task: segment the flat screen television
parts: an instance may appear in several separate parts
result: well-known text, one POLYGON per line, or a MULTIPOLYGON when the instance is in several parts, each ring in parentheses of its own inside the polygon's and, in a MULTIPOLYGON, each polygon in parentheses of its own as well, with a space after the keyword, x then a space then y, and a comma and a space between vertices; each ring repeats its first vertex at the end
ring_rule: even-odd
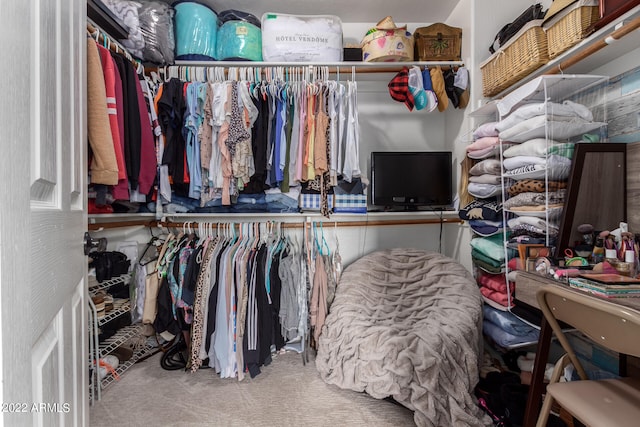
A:
POLYGON ((373 205, 383 207, 387 210, 403 208, 405 210, 416 210, 420 208, 434 210, 447 210, 453 207, 452 158, 452 153, 445 151, 430 151, 414 152, 371 152, 371 189, 373 205))

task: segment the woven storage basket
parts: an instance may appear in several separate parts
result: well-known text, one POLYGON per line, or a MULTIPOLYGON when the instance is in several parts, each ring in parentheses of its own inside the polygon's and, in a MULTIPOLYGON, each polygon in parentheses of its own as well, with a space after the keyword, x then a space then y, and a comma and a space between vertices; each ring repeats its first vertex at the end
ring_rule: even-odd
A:
POLYGON ((590 33, 587 29, 599 19, 599 7, 596 2, 596 6, 581 6, 579 3, 564 10, 548 22, 543 25, 547 35, 549 57, 554 58, 568 49, 586 37, 590 33))
POLYGON ((525 25, 505 46, 501 48, 484 62, 480 66, 482 74, 483 90, 483 96, 488 97, 496 95, 548 62, 547 36, 541 26, 542 20, 534 20, 525 25))

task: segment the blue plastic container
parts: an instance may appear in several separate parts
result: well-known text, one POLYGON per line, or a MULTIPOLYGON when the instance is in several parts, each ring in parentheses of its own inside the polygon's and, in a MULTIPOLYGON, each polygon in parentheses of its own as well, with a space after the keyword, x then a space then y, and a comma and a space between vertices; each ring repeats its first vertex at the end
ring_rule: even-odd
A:
POLYGON ((211 60, 215 59, 216 42, 217 38, 218 20, 216 13, 211 9, 204 5, 194 2, 181 2, 174 5, 175 13, 174 24, 176 51, 176 59, 207 59, 211 60))
POLYGON ((260 28, 246 21, 227 21, 218 28, 217 40, 216 57, 219 60, 239 60, 262 61, 262 34, 260 28))

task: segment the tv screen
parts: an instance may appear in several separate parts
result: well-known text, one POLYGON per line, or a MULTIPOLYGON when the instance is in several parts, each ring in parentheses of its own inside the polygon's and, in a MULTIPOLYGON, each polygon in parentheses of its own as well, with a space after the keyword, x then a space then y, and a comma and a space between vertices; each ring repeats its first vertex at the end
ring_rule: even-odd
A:
POLYGON ((416 210, 421 207, 437 210, 442 210, 451 208, 453 204, 452 185, 452 152, 428 151, 424 152, 371 152, 371 183, 372 201, 374 205, 387 208, 402 207, 407 210, 416 210))

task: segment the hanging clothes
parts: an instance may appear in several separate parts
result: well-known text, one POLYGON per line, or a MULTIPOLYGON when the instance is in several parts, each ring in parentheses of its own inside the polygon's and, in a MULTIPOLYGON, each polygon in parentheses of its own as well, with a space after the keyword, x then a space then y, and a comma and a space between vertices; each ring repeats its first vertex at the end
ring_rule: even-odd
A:
POLYGON ((359 127, 357 103, 357 85, 355 81, 348 82, 347 103, 347 114, 346 131, 344 151, 344 165, 342 170, 342 174, 345 181, 351 182, 353 178, 362 176, 359 165, 359 127))
POLYGON ((210 267, 211 261, 215 254, 215 250, 219 241, 218 237, 211 240, 207 240, 206 247, 197 279, 193 305, 193 317, 191 338, 192 337, 189 365, 192 372, 198 370, 202 364, 201 350, 203 345, 203 338, 206 326, 207 299, 211 277, 211 269, 210 267))
MULTIPOLYGON (((143 80, 138 79, 137 74, 133 74, 135 78, 135 89, 137 100, 138 109, 137 114, 139 118, 140 128, 140 133, 137 138, 139 150, 139 163, 138 167, 139 173, 137 177, 138 186, 129 178, 131 190, 136 191, 142 195, 141 201, 146 202, 145 196, 149 194, 151 190, 155 180, 157 172, 157 166, 155 150, 155 139, 153 134, 149 110, 151 106, 147 105, 146 98, 142 90, 143 80)), ((133 71, 133 66, 129 63, 129 68, 133 71)))
POLYGON ((103 73, 97 46, 93 39, 87 38, 87 131, 92 154, 92 158, 90 167, 92 183, 110 185, 118 185, 118 168, 107 108, 106 92, 103 73))
POLYGON ((121 55, 112 52, 112 56, 115 62, 122 80, 123 89, 124 135, 125 160, 130 189, 137 189, 139 184, 141 149, 140 150, 141 127, 138 92, 139 85, 137 76, 133 67, 129 61, 121 55))
POLYGON ((245 187, 244 191, 251 194, 259 193, 271 187, 267 183, 267 133, 269 116, 268 113, 269 106, 266 97, 259 95, 252 98, 257 111, 257 116, 251 131, 251 147, 253 155, 254 165, 254 173, 245 187))
MULTIPOLYGON (((272 363, 272 351, 284 348, 302 352, 311 334, 309 328, 313 326, 313 343, 317 341, 330 306, 329 294, 335 290, 335 273, 331 265, 333 259, 323 237, 316 233, 311 261, 307 260, 297 242, 283 233, 280 226, 251 224, 244 223, 236 226, 228 225, 213 237, 210 232, 202 236, 187 232, 167 237, 156 262, 157 292, 153 290, 157 303, 153 326, 167 338, 180 334, 186 337, 189 344, 188 369, 195 373, 205 362, 222 378, 236 378, 241 381, 247 373, 252 377, 260 374, 262 367, 272 363)), ((147 307, 139 307, 142 316, 146 318, 147 307)), ((137 299, 147 301, 147 294, 137 299)), ((153 289, 145 285, 144 291, 153 289)))
MULTIPOLYGON (((304 77, 264 70, 264 81, 237 80, 238 73, 226 80, 218 73, 207 73, 207 77, 218 79, 210 83, 185 83, 173 77, 164 83, 157 113, 163 125, 165 145, 162 163, 167 166, 167 173, 160 168, 161 187, 169 183, 175 196, 166 208, 167 212, 268 212, 297 211, 297 199, 302 183, 311 182, 311 191, 321 195, 323 215, 328 216, 332 208, 327 200, 342 173, 350 178, 359 176, 359 129, 357 125, 356 86, 348 82, 349 89, 339 82, 322 80, 307 72, 304 77), (184 107, 187 115, 183 125, 184 141, 175 141, 176 129, 168 126, 172 118, 174 127, 178 125, 184 107), (274 189, 287 198, 270 197, 265 201, 265 194, 275 194, 274 189), (184 85, 187 102, 181 97, 180 84, 184 85), (249 207, 242 195, 247 195, 254 205, 249 207), (193 85, 198 85, 198 97, 193 97, 193 85), (195 114, 192 105, 199 111, 200 102, 203 110, 195 114), (170 107, 170 100, 175 100, 177 105, 170 107)), ((239 72, 243 80, 253 74, 239 72)), ((163 203, 167 204, 170 198, 164 197, 163 203)), ((188 76, 184 70, 179 74, 188 76)))
POLYGON ((162 164, 168 166, 168 172, 172 180, 172 190, 178 194, 182 195, 186 195, 184 186, 185 164, 185 143, 182 131, 183 119, 186 108, 183 92, 183 84, 178 78, 173 78, 163 84, 162 96, 158 102, 158 114, 159 120, 165 139, 165 146, 163 151, 162 164))
MULTIPOLYGON (((118 170, 118 183, 127 180, 127 176, 122 142, 120 136, 120 132, 118 122, 118 103, 116 93, 116 77, 115 64, 112 58, 109 50, 97 44, 103 70, 105 90, 111 133, 113 141, 114 151, 116 158, 118 170)), ((120 94, 122 90, 120 86, 120 94)))
POLYGON ((206 84, 198 82, 194 82, 187 85, 186 100, 186 111, 184 120, 183 135, 185 142, 186 157, 189 175, 189 184, 188 197, 199 200, 202 188, 202 166, 200 156, 201 155, 200 130, 201 124, 204 119, 204 105, 206 98, 206 84))

